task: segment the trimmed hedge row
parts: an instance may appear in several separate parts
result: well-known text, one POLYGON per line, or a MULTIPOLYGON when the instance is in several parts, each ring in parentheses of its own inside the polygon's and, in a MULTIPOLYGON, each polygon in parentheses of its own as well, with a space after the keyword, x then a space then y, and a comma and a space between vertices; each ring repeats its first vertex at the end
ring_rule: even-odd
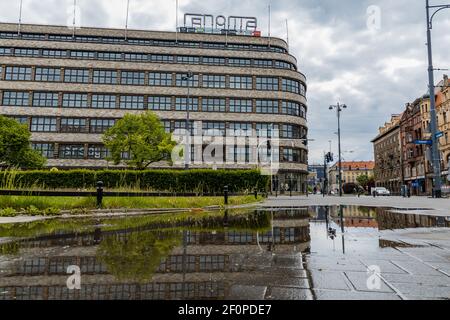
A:
POLYGON ((88 170, 73 170, 69 171, 5 171, 0 173, 3 187, 27 188, 31 187, 49 189, 89 189, 96 188, 97 181, 103 181, 105 188, 110 189, 124 188, 159 191, 164 192, 184 192, 215 193, 222 192, 225 185, 229 186, 230 192, 251 192, 256 188, 260 191, 266 191, 270 180, 268 176, 262 176, 258 170, 235 170, 231 171, 225 170, 193 170, 189 171, 161 170, 134 171, 104 170, 100 171, 88 170))

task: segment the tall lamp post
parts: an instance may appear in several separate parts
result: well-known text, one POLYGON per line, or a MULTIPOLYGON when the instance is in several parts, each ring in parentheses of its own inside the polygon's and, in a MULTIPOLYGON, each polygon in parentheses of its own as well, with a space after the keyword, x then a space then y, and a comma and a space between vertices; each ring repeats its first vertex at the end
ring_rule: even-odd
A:
POLYGON ((182 77, 182 81, 187 81, 187 113, 185 125, 186 134, 185 149, 184 155, 185 159, 185 170, 189 170, 191 157, 190 154, 191 149, 190 140, 191 135, 190 126, 190 113, 191 103, 190 92, 191 80, 194 76, 192 72, 188 72, 188 74, 182 77))
POLYGON ((428 71, 429 81, 430 103, 430 118, 431 116, 430 126, 432 137, 432 162, 434 170, 433 196, 440 199, 442 195, 442 185, 440 153, 439 149, 438 126, 436 115, 436 109, 434 75, 434 71, 432 53, 431 31, 433 26, 433 19, 438 12, 445 9, 450 9, 450 4, 446 5, 430 5, 428 0, 426 0, 427 22, 427 36, 428 58, 428 71))
POLYGON ((338 177, 339 181, 339 196, 341 197, 343 196, 342 187, 342 164, 341 143, 341 134, 340 119, 340 115, 343 110, 347 108, 346 104, 342 105, 338 102, 337 105, 333 105, 328 108, 331 110, 336 109, 337 113, 338 125, 338 144, 339 162, 338 167, 339 173, 338 177))

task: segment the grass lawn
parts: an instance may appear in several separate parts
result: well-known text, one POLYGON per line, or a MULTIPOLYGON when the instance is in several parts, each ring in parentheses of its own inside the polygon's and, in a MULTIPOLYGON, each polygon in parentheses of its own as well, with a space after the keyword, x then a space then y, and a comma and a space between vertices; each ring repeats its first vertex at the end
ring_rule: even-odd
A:
MULTIPOLYGON (((20 196, 0 196, 0 216, 33 215, 58 215, 63 210, 68 210, 74 213, 96 209, 96 199, 92 197, 64 197, 20 196)), ((202 208, 210 206, 224 206, 224 197, 144 197, 140 198, 124 197, 119 198, 109 197, 103 198, 103 209, 154 209, 167 208, 171 209, 184 208, 202 208)), ((229 205, 237 205, 255 203, 261 201, 262 197, 255 198, 255 196, 245 196, 229 197, 229 205)))

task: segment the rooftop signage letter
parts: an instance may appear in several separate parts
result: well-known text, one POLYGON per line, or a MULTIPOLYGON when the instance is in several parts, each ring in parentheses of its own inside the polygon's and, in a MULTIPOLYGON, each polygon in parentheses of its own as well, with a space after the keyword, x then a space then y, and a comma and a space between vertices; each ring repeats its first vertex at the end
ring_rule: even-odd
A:
POLYGON ((201 33, 224 34, 222 33, 232 34, 254 36, 258 36, 261 34, 257 30, 257 18, 253 17, 235 16, 229 16, 228 18, 222 15, 215 17, 209 14, 198 14, 188 13, 184 15, 184 27, 180 28, 180 32, 201 33))

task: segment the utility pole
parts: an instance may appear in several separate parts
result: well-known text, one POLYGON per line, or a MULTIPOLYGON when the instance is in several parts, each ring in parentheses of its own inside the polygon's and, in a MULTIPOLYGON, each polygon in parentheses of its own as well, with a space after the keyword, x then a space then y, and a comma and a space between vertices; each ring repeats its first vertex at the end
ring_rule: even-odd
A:
POLYGON ((336 109, 337 113, 338 125, 338 149, 339 157, 338 166, 339 174, 338 172, 339 186, 339 196, 341 197, 343 196, 342 187, 342 163, 341 142, 341 134, 340 119, 340 115, 343 110, 347 108, 346 104, 342 105, 338 102, 337 105, 333 105, 328 108, 331 110, 336 109))
POLYGON ((441 164, 441 160, 439 147, 438 126, 436 115, 435 87, 434 80, 434 71, 432 53, 432 45, 431 32, 433 25, 433 18, 438 12, 444 9, 449 9, 450 5, 440 5, 430 6, 429 0, 426 0, 427 30, 428 67, 429 88, 430 96, 430 128, 432 136, 432 163, 434 171, 433 197, 438 198, 442 198, 442 187, 441 164), (430 9, 434 9, 434 13, 430 13, 430 9))

